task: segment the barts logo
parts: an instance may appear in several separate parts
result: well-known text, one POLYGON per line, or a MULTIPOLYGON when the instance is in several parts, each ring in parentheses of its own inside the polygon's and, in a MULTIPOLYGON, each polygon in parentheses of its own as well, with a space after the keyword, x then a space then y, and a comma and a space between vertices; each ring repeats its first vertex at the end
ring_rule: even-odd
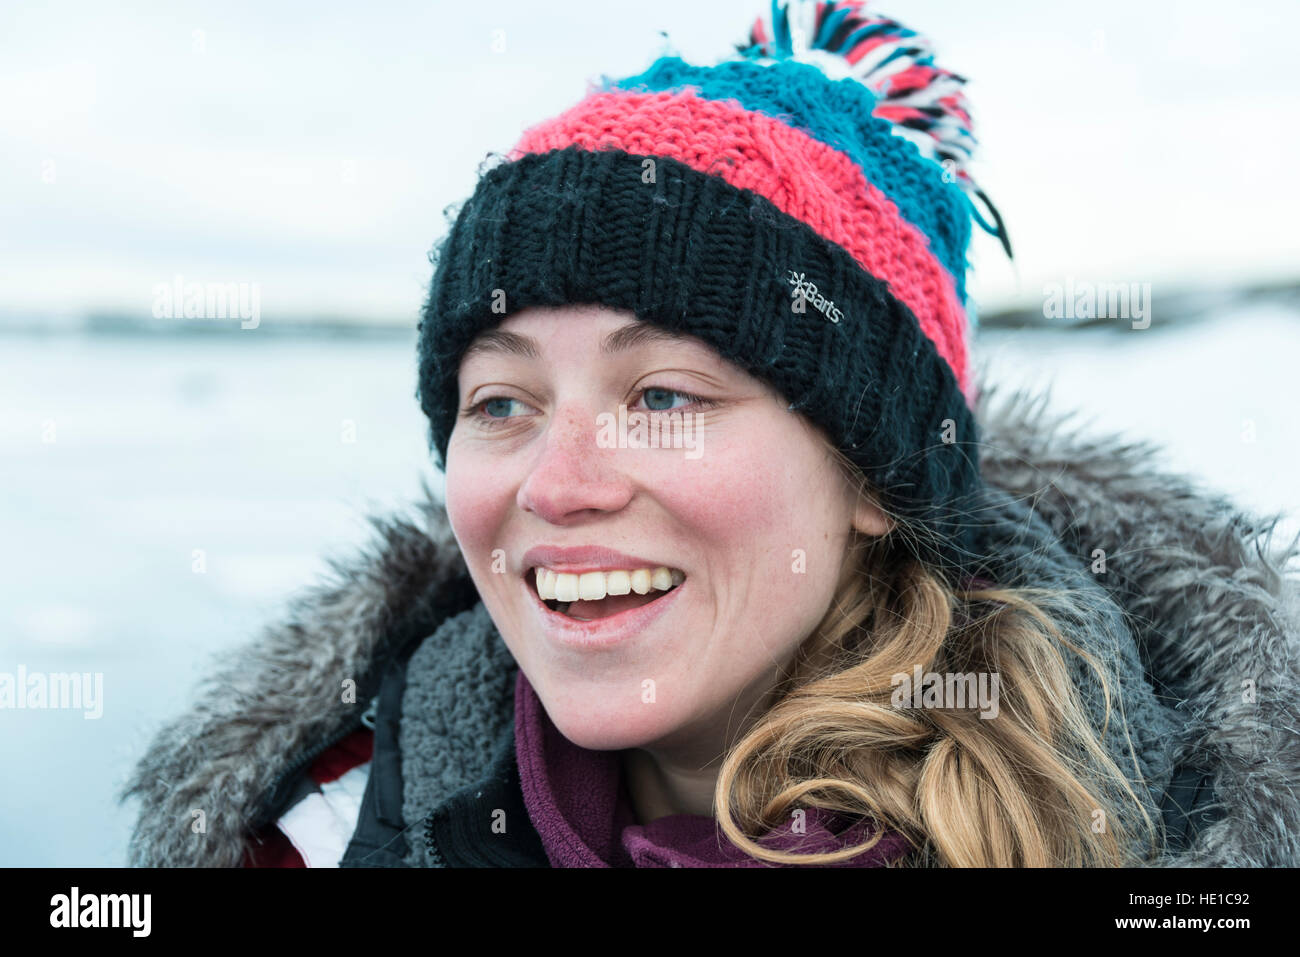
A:
POLYGON ((794 288, 791 293, 793 301, 792 309, 797 312, 803 312, 805 308, 804 303, 810 303, 812 307, 837 324, 843 319, 843 312, 836 307, 833 301, 823 296, 818 290, 816 284, 806 278, 805 273, 788 270, 788 281, 794 288))

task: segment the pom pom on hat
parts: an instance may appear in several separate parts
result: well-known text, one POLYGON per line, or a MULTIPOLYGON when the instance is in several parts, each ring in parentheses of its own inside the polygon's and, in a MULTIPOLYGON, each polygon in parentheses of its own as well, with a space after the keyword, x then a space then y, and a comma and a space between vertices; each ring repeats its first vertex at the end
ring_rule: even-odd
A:
POLYGON ((769 14, 756 18, 745 41, 736 45, 736 57, 769 63, 784 60, 813 64, 832 80, 851 79, 861 84, 877 102, 873 115, 891 121, 894 133, 913 142, 922 155, 938 163, 947 182, 954 181, 985 204, 997 225, 990 225, 972 203, 970 213, 983 229, 998 237, 1008 257, 1013 256, 1010 241, 1000 214, 971 177, 969 166, 977 143, 964 91, 965 77, 935 65, 930 40, 888 17, 864 10, 868 0, 772 0, 769 14))

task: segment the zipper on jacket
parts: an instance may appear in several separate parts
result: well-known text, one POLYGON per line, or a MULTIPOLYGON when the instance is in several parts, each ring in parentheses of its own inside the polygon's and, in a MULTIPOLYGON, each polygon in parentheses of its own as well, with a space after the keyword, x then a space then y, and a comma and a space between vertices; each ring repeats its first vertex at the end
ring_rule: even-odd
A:
POLYGON ((376 695, 360 718, 360 722, 372 731, 375 729, 375 724, 379 702, 379 696, 376 695))
POLYGON ((268 800, 279 792, 285 781, 294 777, 327 750, 363 725, 373 730, 378 703, 377 694, 363 713, 353 717, 343 726, 321 737, 313 745, 303 752, 282 772, 278 775, 272 784, 264 793, 267 797, 259 809, 259 815, 263 811, 268 800))
POLYGON ((426 849, 431 862, 431 866, 442 868, 447 866, 441 854, 434 838, 434 828, 435 812, 429 811, 426 816, 424 826, 426 849))

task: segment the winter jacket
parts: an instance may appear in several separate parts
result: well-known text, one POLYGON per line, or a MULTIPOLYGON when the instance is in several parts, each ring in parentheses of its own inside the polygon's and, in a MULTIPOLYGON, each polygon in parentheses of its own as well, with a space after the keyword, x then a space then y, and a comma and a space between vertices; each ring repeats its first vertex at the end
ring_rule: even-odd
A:
MULTIPOLYGON (((219 657, 193 708, 158 731, 121 793, 142 801, 128 856, 134 866, 302 865, 377 866, 550 866, 522 798, 515 742, 517 666, 476 593, 440 503, 426 491, 413 514, 371 518, 378 538, 350 560, 332 562, 333 577, 296 598, 287 617, 247 645, 219 657), (501 811, 514 825, 499 834, 488 823, 501 811), (297 849, 285 838, 297 830, 297 849)), ((982 439, 980 460, 1000 584, 1088 589, 1105 598, 1101 611, 1063 623, 1069 637, 1103 659, 1121 696, 1103 744, 1135 783, 1166 832, 1166 848, 1149 863, 1158 866, 1300 866, 1300 582, 1290 561, 1300 548, 1274 545, 1271 525, 1196 482, 1157 466, 1160 446, 1071 429, 1071 416, 1050 411, 1048 396, 1018 392, 1004 397, 985 385, 976 408, 982 439)), ((1103 706, 1096 680, 1085 667, 1073 669, 1086 708, 1100 731, 1103 706)))

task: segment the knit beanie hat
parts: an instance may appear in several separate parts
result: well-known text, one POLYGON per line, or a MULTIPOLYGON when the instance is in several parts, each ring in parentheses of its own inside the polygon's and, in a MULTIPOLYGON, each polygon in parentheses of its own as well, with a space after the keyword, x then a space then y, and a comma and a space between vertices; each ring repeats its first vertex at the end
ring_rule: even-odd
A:
POLYGON ((970 347, 976 319, 965 290, 971 218, 1010 247, 998 212, 972 181, 967 167, 974 144, 960 76, 934 65, 928 42, 891 19, 866 11, 863 0, 773 2, 732 56, 708 67, 665 54, 637 76, 593 82, 576 106, 527 130, 503 161, 484 172, 433 257, 437 265, 419 327, 419 396, 440 470, 457 415, 459 361, 474 337, 529 306, 589 303, 631 311, 640 320, 708 342, 720 355, 771 386, 825 433, 880 493, 882 505, 907 523, 907 549, 953 582, 974 573, 980 560, 978 439, 970 347), (983 219, 972 199, 984 202, 997 225, 983 219))

